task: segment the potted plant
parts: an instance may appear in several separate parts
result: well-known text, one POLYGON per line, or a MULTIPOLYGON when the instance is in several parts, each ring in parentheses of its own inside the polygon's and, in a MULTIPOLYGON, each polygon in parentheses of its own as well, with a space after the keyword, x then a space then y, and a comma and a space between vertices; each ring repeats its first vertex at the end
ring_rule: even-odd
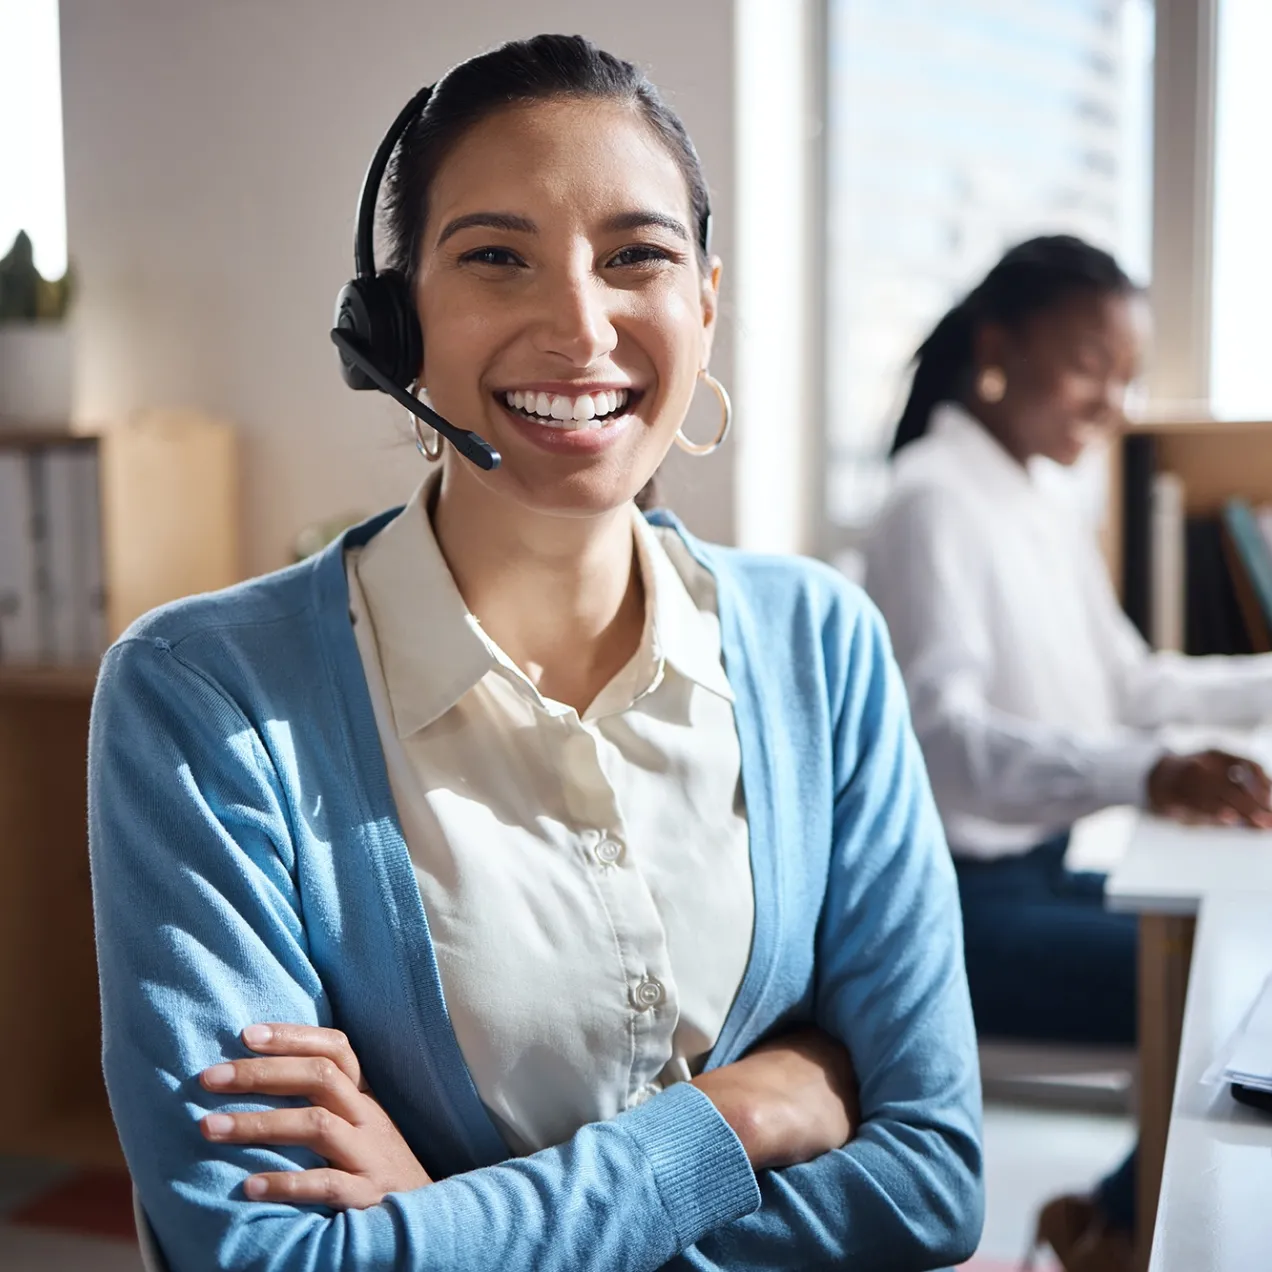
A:
POLYGON ((8 254, 0 260, 0 428, 9 423, 27 426, 66 426, 71 419, 73 366, 70 333, 65 319, 73 288, 70 269, 60 280, 45 280, 35 266, 32 242, 26 232, 19 232, 8 254))

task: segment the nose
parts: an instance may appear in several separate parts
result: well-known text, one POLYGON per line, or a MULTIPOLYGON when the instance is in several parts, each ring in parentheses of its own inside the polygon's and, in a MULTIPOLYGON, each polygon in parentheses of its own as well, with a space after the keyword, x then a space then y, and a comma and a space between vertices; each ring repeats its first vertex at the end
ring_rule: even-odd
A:
POLYGON ((579 253, 568 265, 554 271, 546 280, 541 295, 543 310, 537 331, 537 343, 543 352, 559 357, 579 368, 587 367, 612 351, 617 343, 617 331, 613 323, 613 295, 592 270, 590 254, 579 253))
POLYGON ((1125 417, 1129 385, 1124 380, 1112 379, 1106 384, 1103 399, 1103 412, 1106 418, 1115 422, 1121 422, 1125 417))

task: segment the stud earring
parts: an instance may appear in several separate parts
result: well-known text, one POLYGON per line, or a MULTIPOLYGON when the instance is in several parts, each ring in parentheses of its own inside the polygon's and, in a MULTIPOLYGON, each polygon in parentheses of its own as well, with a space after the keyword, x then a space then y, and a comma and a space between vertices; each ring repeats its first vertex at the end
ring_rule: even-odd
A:
POLYGON ((977 393, 981 400, 988 404, 996 404, 1002 401, 1005 395, 1007 384, 1006 375, 1002 368, 994 365, 983 368, 978 376, 976 385, 977 393))

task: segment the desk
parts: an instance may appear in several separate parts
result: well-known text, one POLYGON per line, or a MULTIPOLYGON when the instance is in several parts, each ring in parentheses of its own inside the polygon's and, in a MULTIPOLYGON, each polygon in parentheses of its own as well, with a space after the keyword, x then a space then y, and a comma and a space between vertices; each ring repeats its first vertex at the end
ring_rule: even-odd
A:
POLYGON ((1110 877, 1106 896, 1109 909, 1162 915, 1195 916, 1202 898, 1210 892, 1249 891, 1272 893, 1272 835, 1264 831, 1184 826, 1144 814, 1139 817, 1125 854, 1110 877))
POLYGON ((1272 1267, 1272 1121, 1232 1101, 1226 1086, 1201 1086, 1199 1080, 1239 1024, 1272 968, 1272 895, 1247 892, 1209 894, 1202 903, 1198 924, 1156 1227, 1152 1242, 1150 1272, 1253 1272, 1272 1267))
POLYGON ((1206 895, 1225 892, 1272 895, 1272 846, 1266 833, 1235 829, 1186 827, 1145 815, 1139 817, 1122 861, 1110 877, 1105 898, 1110 909, 1139 914, 1139 957, 1140 1143, 1137 1196, 1140 1239, 1139 1266, 1147 1267, 1149 1246, 1155 1226, 1179 1056, 1196 915, 1206 895))

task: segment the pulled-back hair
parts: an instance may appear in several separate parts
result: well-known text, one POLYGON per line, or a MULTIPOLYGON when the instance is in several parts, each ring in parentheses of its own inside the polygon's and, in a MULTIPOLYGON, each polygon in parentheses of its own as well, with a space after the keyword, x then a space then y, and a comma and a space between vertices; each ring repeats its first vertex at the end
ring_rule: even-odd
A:
POLYGON ((910 393, 893 440, 892 455, 925 434, 933 411, 942 402, 963 400, 971 390, 974 371, 976 331, 985 324, 997 324, 1016 334, 1031 317, 1056 307, 1077 293, 1104 295, 1134 292, 1134 284, 1109 253, 1071 235, 1035 237, 1010 249, 974 290, 944 315, 916 352, 910 393))
MULTIPOLYGON (((543 34, 526 40, 512 41, 456 65, 441 78, 399 141, 386 173, 384 206, 388 266, 401 272, 412 284, 417 273, 432 184, 444 161, 468 130, 500 110, 521 104, 563 98, 627 103, 654 130, 679 168, 686 183, 699 262, 705 270, 708 263, 710 208, 706 180, 695 148, 679 116, 663 101, 656 87, 635 65, 604 51, 582 36, 543 34)), ((643 510, 657 502, 657 488, 653 477, 635 498, 643 510)))
POLYGON ((385 207, 389 265, 412 280, 417 271, 431 185, 444 160, 470 128, 502 109, 524 103, 562 98, 603 100, 629 104, 655 131, 680 169, 686 183, 701 263, 706 264, 709 199, 702 164, 683 124, 639 67, 602 50, 583 36, 543 34, 526 40, 512 41, 456 65, 442 77, 397 146, 385 178, 385 207))

